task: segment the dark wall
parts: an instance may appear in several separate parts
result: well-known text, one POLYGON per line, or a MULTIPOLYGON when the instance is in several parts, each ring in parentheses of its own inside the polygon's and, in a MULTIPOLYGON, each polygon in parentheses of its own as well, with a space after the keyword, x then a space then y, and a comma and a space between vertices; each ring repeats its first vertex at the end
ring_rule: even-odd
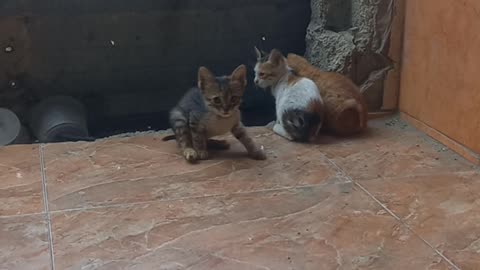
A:
MULTIPOLYGON (((52 94, 69 94, 80 98, 86 102, 92 115, 103 117, 159 112, 168 110, 188 88, 195 83, 197 68, 203 64, 219 75, 229 73, 239 64, 248 64, 251 70, 255 61, 252 47, 260 43, 262 35, 266 37, 265 48, 277 47, 286 52, 305 53, 305 32, 310 19, 310 0, 304 0, 153 0, 65 0, 0 0, 0 96, 11 90, 8 81, 16 81, 16 87, 39 99, 52 94), (15 50, 10 53, 3 52, 6 46, 12 46, 15 50)), ((265 99, 263 92, 249 88, 244 106, 246 109, 263 105, 265 99)))

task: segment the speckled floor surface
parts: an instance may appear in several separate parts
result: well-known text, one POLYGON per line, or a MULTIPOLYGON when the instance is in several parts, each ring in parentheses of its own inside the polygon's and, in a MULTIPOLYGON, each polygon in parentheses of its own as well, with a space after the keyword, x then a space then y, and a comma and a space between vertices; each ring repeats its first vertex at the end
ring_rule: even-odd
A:
POLYGON ((372 121, 368 132, 360 137, 340 140, 322 140, 322 144, 312 145, 289 143, 264 128, 251 128, 250 132, 268 151, 268 161, 256 161, 246 158, 243 148, 231 137, 232 147, 229 151, 215 153, 213 159, 194 165, 187 164, 176 154, 174 142, 162 142, 160 135, 151 134, 125 138, 112 138, 90 143, 12 146, 0 149, 0 269, 209 269, 296 269, 480 269, 480 170, 446 148, 395 118, 372 121))

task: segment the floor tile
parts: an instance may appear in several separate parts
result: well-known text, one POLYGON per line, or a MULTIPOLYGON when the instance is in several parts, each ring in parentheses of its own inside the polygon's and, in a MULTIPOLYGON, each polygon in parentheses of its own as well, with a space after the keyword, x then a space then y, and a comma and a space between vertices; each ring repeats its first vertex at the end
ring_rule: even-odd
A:
POLYGON ((472 172, 466 173, 455 173, 436 174, 427 176, 417 176, 371 180, 360 182, 376 197, 400 217, 420 235, 444 253, 463 269, 480 269, 480 174, 472 172))
POLYGON ((75 211, 58 212, 52 215, 53 236, 57 269, 246 269, 448 269, 448 265, 429 247, 396 222, 394 218, 382 212, 380 207, 362 192, 355 190, 348 194, 339 192, 334 180, 330 180, 326 185, 278 190, 162 202, 158 201, 146 204, 75 211))
POLYGON ((44 270, 51 269, 49 246, 47 232, 47 226, 43 215, 33 215, 31 216, 0 218, 0 269, 5 269, 26 270, 33 269, 44 270))
POLYGON ((280 143, 283 139, 271 136, 271 131, 257 128, 257 132, 253 132, 259 144, 263 144, 268 152, 269 159, 265 161, 256 161, 247 158, 243 147, 231 137, 232 149, 225 152, 214 153, 214 158, 195 165, 188 164, 176 153, 175 142, 162 142, 156 136, 127 138, 89 143, 65 144, 48 145, 45 150, 47 184, 51 210, 58 210, 108 205, 207 196, 274 189, 317 184, 336 176, 337 170, 326 160, 321 152, 307 145, 280 143))
POLYGON ((352 177, 356 179, 369 179, 381 177, 388 177, 423 174, 438 172, 465 171, 476 169, 476 167, 441 144, 435 141, 426 135, 412 128, 397 118, 383 120, 377 120, 370 123, 370 128, 367 133, 356 138, 352 138, 341 140, 336 140, 327 144, 319 145, 318 149, 335 162, 352 177))
POLYGON ((7 216, 23 214, 41 213, 43 211, 42 182, 40 168, 40 159, 38 146, 34 145, 26 145, 24 146, 18 146, 0 147, 0 216, 7 216))

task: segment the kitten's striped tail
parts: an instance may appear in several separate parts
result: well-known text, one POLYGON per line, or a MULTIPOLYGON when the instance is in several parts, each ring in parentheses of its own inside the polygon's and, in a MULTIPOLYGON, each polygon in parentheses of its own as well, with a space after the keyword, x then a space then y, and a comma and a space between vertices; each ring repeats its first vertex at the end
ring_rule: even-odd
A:
POLYGON ((175 140, 176 138, 176 136, 174 135, 168 135, 164 137, 163 136, 162 141, 166 141, 175 140))

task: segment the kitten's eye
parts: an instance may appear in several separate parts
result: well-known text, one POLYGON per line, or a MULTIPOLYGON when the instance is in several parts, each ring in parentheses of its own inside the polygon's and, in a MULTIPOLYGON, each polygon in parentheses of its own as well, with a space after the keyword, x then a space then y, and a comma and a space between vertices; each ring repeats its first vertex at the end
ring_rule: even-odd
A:
POLYGON ((260 72, 259 75, 260 77, 264 77, 266 74, 264 72, 260 72))
POLYGON ((213 103, 219 105, 217 104, 221 104, 221 99, 219 97, 215 97, 214 99, 213 97, 213 103))
POLYGON ((237 104, 240 100, 240 98, 238 97, 232 97, 231 100, 232 105, 233 104, 237 104))

